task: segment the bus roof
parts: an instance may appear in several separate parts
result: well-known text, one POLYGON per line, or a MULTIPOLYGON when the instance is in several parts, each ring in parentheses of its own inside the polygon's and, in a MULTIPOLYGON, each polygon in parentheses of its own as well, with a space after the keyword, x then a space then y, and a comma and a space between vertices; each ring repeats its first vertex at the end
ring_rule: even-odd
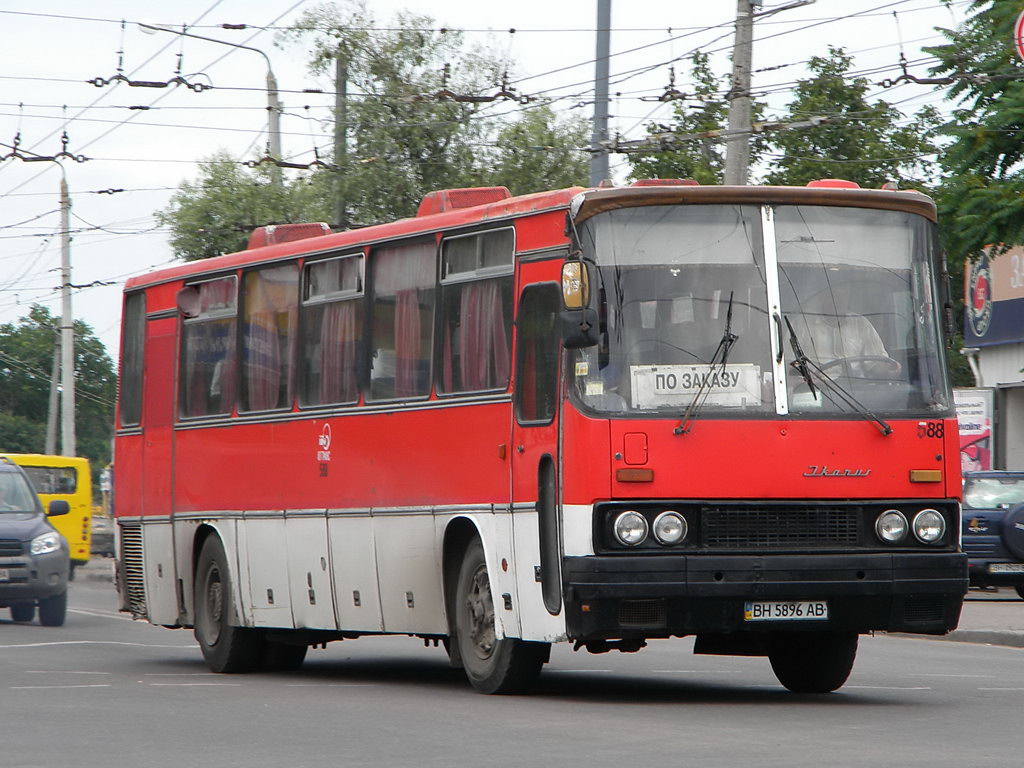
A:
POLYGON ((141 287, 183 278, 194 274, 230 270, 255 263, 274 261, 302 254, 334 251, 350 247, 359 247, 381 241, 467 226, 508 217, 567 207, 574 196, 583 191, 582 186, 513 197, 491 203, 402 219, 392 222, 248 250, 183 264, 131 278, 126 282, 125 290, 129 291, 141 287))
POLYGON ((688 184, 657 186, 641 184, 625 187, 591 188, 575 187, 508 198, 485 204, 416 216, 378 225, 265 246, 183 264, 128 279, 125 291, 218 271, 230 271, 244 266, 281 260, 299 255, 320 253, 370 245, 378 242, 470 226, 490 221, 567 207, 581 193, 585 193, 578 210, 574 212, 578 223, 599 213, 625 207, 680 204, 754 204, 772 202, 802 205, 824 205, 895 210, 920 215, 932 221, 936 221, 936 207, 931 198, 912 190, 883 190, 852 188, 844 185, 829 185, 813 182, 807 187, 760 186, 727 186, 688 184))

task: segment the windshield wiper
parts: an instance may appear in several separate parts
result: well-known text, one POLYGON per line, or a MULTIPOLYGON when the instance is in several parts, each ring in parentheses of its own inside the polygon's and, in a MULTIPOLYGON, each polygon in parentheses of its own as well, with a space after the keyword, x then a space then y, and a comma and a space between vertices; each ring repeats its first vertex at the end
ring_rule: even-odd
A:
POLYGON ((790 319, 786 317, 786 323, 789 330, 791 344, 795 357, 791 364, 802 376, 815 400, 819 398, 814 384, 818 384, 817 389, 834 404, 839 407, 845 406, 855 411, 866 420, 874 422, 885 437, 894 431, 886 421, 872 412, 814 362, 805 356, 790 319))
POLYGON ((674 435, 686 435, 692 428, 691 423, 706 400, 712 385, 719 380, 719 373, 724 371, 727 364, 729 352, 739 336, 731 332, 731 327, 733 304, 733 293, 731 290, 729 298, 724 332, 714 353, 708 365, 708 369, 686 410, 680 422, 673 430, 674 435))

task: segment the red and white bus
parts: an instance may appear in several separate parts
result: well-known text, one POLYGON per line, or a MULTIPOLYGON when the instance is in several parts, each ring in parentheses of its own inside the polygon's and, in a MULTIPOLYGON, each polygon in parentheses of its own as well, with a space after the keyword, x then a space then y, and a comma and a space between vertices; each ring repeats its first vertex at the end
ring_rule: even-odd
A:
POLYGON ((826 692, 843 685, 854 663, 859 634, 880 630, 940 635, 956 627, 967 585, 966 560, 960 549, 958 437, 944 354, 945 273, 931 200, 915 192, 865 189, 827 179, 804 187, 712 187, 677 181, 510 196, 504 188, 450 190, 429 194, 414 218, 333 235, 308 224, 261 232, 247 251, 154 272, 126 284, 116 450, 121 607, 157 625, 193 628, 209 668, 222 672, 297 668, 311 645, 366 635, 407 634, 444 642, 452 661, 483 692, 523 691, 536 678, 554 642, 572 641, 577 649, 637 651, 651 638, 695 636, 695 653, 766 655, 781 683, 793 691, 826 692))

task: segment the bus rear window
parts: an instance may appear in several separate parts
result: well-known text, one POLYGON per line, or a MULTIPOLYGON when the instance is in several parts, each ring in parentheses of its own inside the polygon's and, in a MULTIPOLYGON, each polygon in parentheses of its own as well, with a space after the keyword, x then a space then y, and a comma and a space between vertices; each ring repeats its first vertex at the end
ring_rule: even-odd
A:
POLYGON ((38 494, 73 494, 77 489, 77 471, 71 467, 60 467, 30 466, 22 465, 22 468, 28 476, 38 494))

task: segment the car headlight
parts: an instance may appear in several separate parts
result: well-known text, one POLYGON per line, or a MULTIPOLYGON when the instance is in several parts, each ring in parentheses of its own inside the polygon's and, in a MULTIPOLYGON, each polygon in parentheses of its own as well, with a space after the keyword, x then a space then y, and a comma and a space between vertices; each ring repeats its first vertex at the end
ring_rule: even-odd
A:
POLYGON ((908 528, 908 522, 903 513, 898 510, 891 509, 884 512, 876 519, 875 529, 878 536, 882 541, 889 543, 895 543, 900 541, 906 536, 908 528))
POLYGON ((923 543, 930 544, 940 540, 945 532, 945 521, 943 517, 937 510, 928 508, 921 511, 916 514, 913 521, 913 531, 916 538, 923 543))
POLYGON ((658 542, 664 545, 672 545, 681 541, 686 537, 688 528, 686 520, 677 512, 669 510, 663 512, 656 517, 653 524, 653 533, 658 542))
POLYGON ((614 524, 614 533, 620 543, 627 546, 634 546, 641 543, 647 536, 648 530, 648 524, 644 516, 637 512, 631 510, 624 512, 617 517, 614 524))
POLYGON ((36 537, 31 541, 30 552, 33 555, 38 555, 47 554, 59 550, 61 545, 61 539, 60 534, 53 532, 49 532, 36 537))

